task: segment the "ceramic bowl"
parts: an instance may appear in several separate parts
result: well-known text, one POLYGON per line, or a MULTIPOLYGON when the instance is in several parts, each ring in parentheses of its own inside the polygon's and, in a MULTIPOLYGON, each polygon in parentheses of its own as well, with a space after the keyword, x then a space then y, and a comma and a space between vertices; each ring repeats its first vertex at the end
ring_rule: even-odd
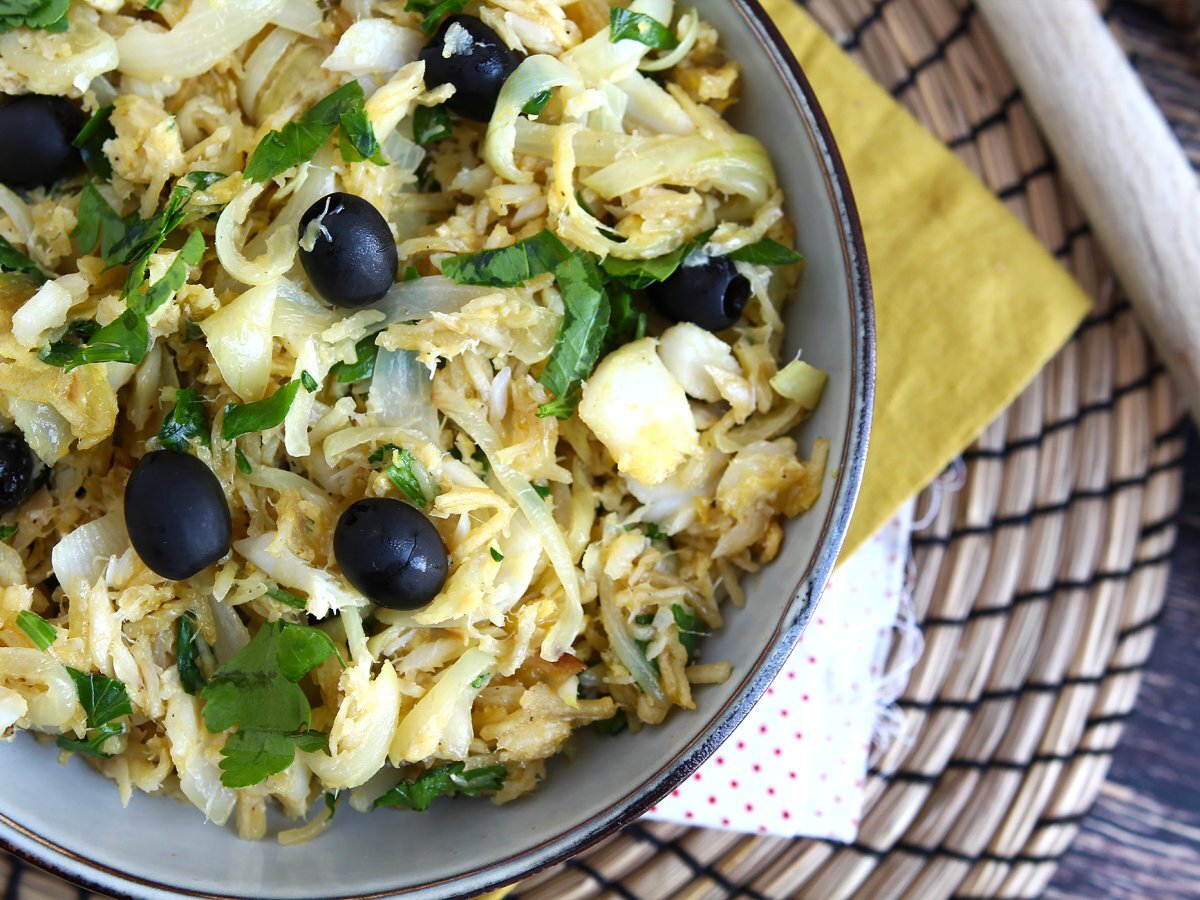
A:
POLYGON ((115 787, 77 758, 60 767, 53 750, 25 735, 0 748, 0 843, 18 855, 101 893, 140 898, 183 896, 293 900, 297 898, 369 898, 398 894, 420 899, 467 896, 507 884, 582 849, 638 816, 698 767, 724 740, 766 689, 806 624, 837 556, 856 497, 865 456, 873 396, 873 314, 865 251, 849 185, 826 121, 803 74, 765 12, 752 0, 694 0, 702 15, 719 29, 726 51, 744 68, 743 95, 733 118, 736 125, 764 141, 776 166, 808 265, 798 295, 786 308, 788 354, 803 346, 806 359, 831 373, 821 408, 798 434, 805 452, 817 435, 832 440, 829 472, 819 503, 808 514, 788 524, 781 557, 745 583, 747 603, 743 610, 730 610, 726 627, 703 645, 707 660, 731 659, 734 675, 725 685, 700 687, 695 712, 674 711, 664 725, 614 737, 586 735, 574 760, 555 760, 544 783, 533 795, 501 808, 484 801, 443 802, 420 814, 382 810, 367 816, 344 810, 332 827, 311 844, 288 849, 271 840, 244 843, 232 829, 206 824, 193 806, 140 793, 122 810, 115 787))

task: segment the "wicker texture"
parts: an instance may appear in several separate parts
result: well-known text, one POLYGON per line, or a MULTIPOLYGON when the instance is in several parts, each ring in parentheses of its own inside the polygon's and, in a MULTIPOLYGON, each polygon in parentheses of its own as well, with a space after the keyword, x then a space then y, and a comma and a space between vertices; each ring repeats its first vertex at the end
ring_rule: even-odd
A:
MULTIPOLYGON (((1035 895, 1045 887, 1100 788, 1136 693, 1164 595, 1182 479, 1183 419, 1179 404, 1068 194, 1005 65, 968 0, 808 0, 808 9, 867 69, 992 187, 1093 294, 1097 307, 1071 342, 965 454, 966 485, 946 498, 933 522, 914 537, 915 603, 928 643, 904 696, 906 730, 871 771, 859 841, 852 845, 742 835, 662 824, 637 823, 583 856, 525 881, 514 897, 532 900, 870 896, 1035 895)), ((1132 56, 1195 158, 1200 160, 1200 66, 1180 48, 1163 48, 1160 35, 1133 27, 1125 37, 1132 56)), ((5 900, 92 897, 0 855, 5 900)))

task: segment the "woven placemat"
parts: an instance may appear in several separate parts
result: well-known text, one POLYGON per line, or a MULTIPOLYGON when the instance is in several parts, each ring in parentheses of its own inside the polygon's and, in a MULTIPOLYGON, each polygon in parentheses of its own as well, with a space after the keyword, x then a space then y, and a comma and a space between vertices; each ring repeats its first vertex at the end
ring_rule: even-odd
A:
MULTIPOLYGON (((871 771, 859 839, 854 845, 759 837, 656 823, 638 823, 578 858, 531 878, 512 897, 531 900, 867 896, 1035 895, 1044 888, 1100 788, 1136 694, 1163 599, 1180 495, 1184 421, 1179 403, 1075 207, 996 48, 968 0, 808 0, 809 11, 881 83, 966 162, 1067 266, 1096 300, 1096 308, 1068 346, 964 455, 965 485, 945 498, 933 522, 913 537, 916 607, 928 644, 904 695, 905 731, 871 771)), ((1200 67, 1182 42, 1167 44, 1160 29, 1136 27, 1136 19, 1121 37, 1177 130, 1200 161, 1200 67)), ((3 900, 87 900, 93 896, 0 854, 3 900)), ((1130 8, 1120 2, 1105 13, 1123 22, 1130 8)), ((1193 24, 1183 4, 1173 10, 1193 24)))

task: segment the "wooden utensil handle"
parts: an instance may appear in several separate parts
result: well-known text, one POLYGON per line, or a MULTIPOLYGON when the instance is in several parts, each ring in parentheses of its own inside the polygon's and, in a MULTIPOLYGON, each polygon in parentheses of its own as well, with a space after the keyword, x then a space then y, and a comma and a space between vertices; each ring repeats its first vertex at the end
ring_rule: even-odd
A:
POLYGON ((1006 58, 1075 195, 1158 350, 1188 402, 1194 419, 1200 423, 1200 183, 1167 123, 1090 0, 977 0, 979 9, 1006 58))

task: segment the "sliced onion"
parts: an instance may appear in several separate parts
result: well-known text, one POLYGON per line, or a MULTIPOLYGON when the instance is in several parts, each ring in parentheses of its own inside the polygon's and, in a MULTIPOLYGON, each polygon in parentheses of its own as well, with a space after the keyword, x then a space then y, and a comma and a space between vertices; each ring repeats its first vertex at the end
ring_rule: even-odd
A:
POLYGON ((251 117, 256 116, 258 98, 263 86, 288 47, 296 37, 295 33, 284 28, 274 28, 259 43, 246 61, 243 74, 238 85, 239 101, 244 112, 251 117))
POLYGON ((273 24, 310 37, 316 37, 323 20, 323 14, 316 0, 284 0, 280 10, 270 20, 273 24))
POLYGON ((417 361, 417 354, 412 351, 394 351, 379 349, 368 399, 368 410, 373 413, 379 425, 403 426, 419 432, 431 443, 436 443, 440 432, 437 413, 432 401, 432 379, 428 370, 417 361))
POLYGON ((284 7, 284 0, 194 0, 184 17, 167 32, 158 31, 141 22, 135 23, 116 41, 121 61, 118 67, 123 73, 149 81, 164 79, 178 80, 203 74, 261 31, 284 7))
POLYGON ((495 172, 514 183, 532 183, 532 174, 518 169, 514 157, 517 123, 523 109, 533 97, 551 88, 570 85, 582 88, 578 72, 552 56, 539 54, 526 58, 506 81, 501 91, 489 124, 482 155, 495 172))
POLYGON ((385 324, 389 325, 423 319, 434 313, 455 313, 472 300, 495 293, 497 289, 484 286, 460 285, 443 276, 429 276, 395 284, 385 297, 369 308, 378 310, 386 314, 385 324))
POLYGON ((7 186, 0 184, 0 211, 7 215, 19 232, 21 243, 27 243, 33 231, 33 219, 28 204, 7 186))
POLYGON ((308 596, 307 612, 316 618, 322 618, 329 613, 343 607, 364 605, 367 601, 332 575, 309 564, 284 547, 271 547, 278 536, 274 533, 266 533, 256 537, 240 540, 233 544, 238 553, 283 586, 297 590, 308 596))
POLYGON ((122 512, 118 508, 104 516, 77 528, 61 539, 51 552, 53 571, 68 598, 75 602, 82 602, 88 588, 100 578, 111 559, 123 553, 130 545, 122 512))
POLYGON ((583 610, 576 566, 561 529, 553 517, 550 507, 521 473, 501 460, 503 446, 499 436, 487 420, 484 411, 436 381, 433 394, 435 404, 447 414, 482 450, 491 464, 493 474, 524 514, 529 524, 537 533, 543 548, 564 589, 564 609, 542 643, 541 656, 553 662, 570 650, 583 625, 583 610))
POLYGON ((51 466, 64 456, 73 438, 70 423, 52 406, 36 401, 14 399, 9 401, 9 411, 13 420, 33 451, 46 466, 51 466))
POLYGON ((46 34, 42 40, 51 42, 58 53, 51 59, 33 50, 21 47, 21 36, 13 31, 0 37, 0 58, 20 76, 28 89, 41 94, 81 95, 98 76, 117 68, 119 60, 118 43, 87 15, 71 16, 70 29, 62 34, 46 34))
POLYGON ((624 616, 616 606, 611 578, 601 573, 599 584, 599 591, 601 620, 613 651, 643 691, 656 701, 663 702, 665 698, 658 675, 636 643, 624 616))
POLYGON ((252 260, 247 258, 238 246, 241 227, 248 217, 252 206, 265 188, 264 184, 246 184, 221 213, 216 226, 215 243, 219 260, 228 273, 243 284, 254 286, 261 285, 283 276, 293 265, 297 249, 296 237, 281 229, 272 230, 266 242, 266 251, 252 260))
POLYGON ((244 401, 262 400, 270 381, 273 345, 272 326, 277 293, 277 283, 271 282, 250 289, 199 324, 207 339, 207 345, 227 385, 244 401))
MULTIPOLYGON (((613 43, 610 39, 610 29, 604 28, 587 40, 563 54, 562 59, 577 70, 589 87, 595 87, 610 81, 619 80, 634 72, 650 48, 636 40, 623 40, 613 43)), ((628 7, 633 12, 646 15, 669 27, 673 14, 673 0, 636 0, 628 7)))
POLYGON ((675 66, 691 53, 700 32, 700 19, 695 10, 689 10, 681 15, 678 23, 677 32, 680 36, 678 46, 669 53, 657 59, 642 63, 639 68, 644 72, 653 72, 664 71, 675 66))
POLYGON ((319 335, 339 321, 338 315, 326 307, 289 279, 283 278, 277 282, 277 294, 271 331, 280 338, 293 356, 299 356, 308 338, 319 335))
POLYGON ((417 762, 435 754, 448 759, 462 759, 466 757, 472 735, 470 712, 474 701, 482 687, 472 687, 482 673, 489 672, 496 656, 478 647, 471 647, 452 665, 441 674, 437 682, 402 719, 392 738, 389 756, 394 766, 404 762, 417 762))
POLYGON ((618 88, 629 97, 625 115, 635 123, 657 134, 689 135, 696 133, 696 127, 678 102, 666 90, 649 78, 636 72, 617 83, 618 88))

